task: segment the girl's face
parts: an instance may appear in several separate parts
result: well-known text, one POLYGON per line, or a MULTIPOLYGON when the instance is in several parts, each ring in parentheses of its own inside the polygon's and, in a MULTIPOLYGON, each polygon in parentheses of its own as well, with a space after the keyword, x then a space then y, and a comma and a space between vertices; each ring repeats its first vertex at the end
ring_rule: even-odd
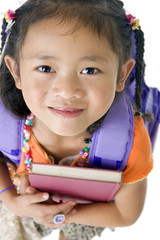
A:
POLYGON ((53 18, 44 22, 31 26, 25 39, 20 56, 20 74, 15 66, 14 61, 10 56, 6 56, 6 63, 15 79, 16 85, 22 91, 25 101, 32 113, 34 113, 37 122, 41 123, 41 127, 45 129, 46 127, 51 131, 56 134, 64 136, 75 136, 84 133, 88 126, 103 116, 109 109, 115 97, 115 92, 123 90, 125 81, 134 64, 132 59, 123 65, 120 78, 117 85, 117 77, 119 66, 119 62, 117 57, 113 52, 107 40, 101 39, 88 28, 82 27, 75 31, 72 31, 73 24, 69 23, 62 24, 58 24, 53 18))

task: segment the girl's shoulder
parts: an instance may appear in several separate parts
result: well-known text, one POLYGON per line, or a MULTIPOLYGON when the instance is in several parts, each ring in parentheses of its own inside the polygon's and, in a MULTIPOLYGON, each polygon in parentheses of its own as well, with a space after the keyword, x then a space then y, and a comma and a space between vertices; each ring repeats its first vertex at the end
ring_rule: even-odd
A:
POLYGON ((141 116, 135 116, 134 119, 134 135, 133 144, 127 163, 124 172, 123 183, 129 183, 136 182, 143 179, 144 178, 149 174, 153 167, 152 147, 151 144, 150 138, 149 136, 143 120, 141 116))

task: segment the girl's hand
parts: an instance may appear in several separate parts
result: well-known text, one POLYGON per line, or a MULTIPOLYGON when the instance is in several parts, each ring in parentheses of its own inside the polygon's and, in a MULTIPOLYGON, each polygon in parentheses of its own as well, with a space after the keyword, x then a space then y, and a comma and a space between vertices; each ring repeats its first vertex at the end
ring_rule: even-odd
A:
POLYGON ((32 194, 40 192, 40 191, 30 186, 30 181, 29 183, 28 175, 22 175, 20 178, 20 187, 19 191, 20 195, 23 195, 29 193, 27 194, 32 194))
MULTIPOLYGON (((30 185, 29 178, 28 180, 28 175, 22 175, 20 179, 20 187, 19 192, 21 195, 28 194, 34 194, 40 192, 40 191, 35 188, 34 188, 31 186, 30 185)), ((49 204, 53 204, 54 202, 50 196, 49 199, 44 203, 49 204)))
POLYGON ((54 215, 60 214, 64 214, 66 218, 75 214, 75 210, 74 207, 76 204, 76 202, 72 200, 66 202, 61 204, 56 204, 52 201, 51 200, 49 195, 50 194, 41 192, 34 188, 30 186, 27 175, 21 178, 20 195, 14 195, 11 200, 8 200, 5 204, 13 213, 21 217, 27 217, 31 218, 36 222, 52 228, 56 228, 61 226, 64 223, 60 224, 53 224, 52 220, 54 215))
POLYGON ((76 204, 75 201, 69 201, 65 203, 59 204, 53 204, 51 205, 45 204, 45 201, 49 199, 49 195, 50 194, 46 193, 39 192, 34 194, 19 195, 13 196, 11 200, 5 203, 8 208, 16 215, 20 216, 21 217, 29 217, 33 219, 36 222, 52 228, 56 228, 61 226, 64 223, 60 224, 55 224, 52 222, 53 216, 57 215, 58 214, 63 214, 67 217, 66 218, 70 216, 74 213, 73 209, 76 204))

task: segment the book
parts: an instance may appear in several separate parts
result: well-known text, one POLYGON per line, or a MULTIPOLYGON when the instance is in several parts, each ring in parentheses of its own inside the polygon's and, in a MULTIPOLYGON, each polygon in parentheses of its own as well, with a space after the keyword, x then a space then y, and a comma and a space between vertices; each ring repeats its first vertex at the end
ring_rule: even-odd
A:
POLYGON ((75 200, 79 203, 102 202, 107 202, 111 201, 121 185, 122 179, 122 172, 102 169, 89 168, 73 167, 61 165, 32 163, 32 173, 29 174, 29 179, 31 186, 38 189, 42 191, 48 192, 52 194, 52 199, 57 202, 63 202, 73 198, 75 200))

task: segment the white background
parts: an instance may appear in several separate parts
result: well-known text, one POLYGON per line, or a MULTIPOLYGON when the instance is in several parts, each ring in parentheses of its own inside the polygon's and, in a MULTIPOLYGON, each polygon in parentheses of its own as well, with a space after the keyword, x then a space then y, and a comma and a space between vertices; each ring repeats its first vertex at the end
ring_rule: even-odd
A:
MULTIPOLYGON (((111 239, 113 240, 118 239, 129 240, 149 239, 160 240, 160 222, 159 218, 160 212, 160 174, 159 176, 160 168, 160 135, 159 133, 154 151, 154 169, 151 173, 148 178, 148 190, 145 204, 143 212, 137 222, 133 225, 129 227, 125 228, 117 228, 115 232, 111 232, 110 230, 106 229, 102 235, 101 240, 111 239)), ((158 0, 147 1, 145 0, 124 0, 126 10, 133 15, 140 19, 141 26, 145 33, 146 44, 145 58, 146 66, 146 81, 149 86, 158 87, 160 90, 160 68, 159 64, 160 46, 160 34, 159 9, 159 5, 158 0)), ((0 9, 0 13, 6 12, 9 8, 14 10, 24 1, 20 0, 1 0, 0 9)), ((58 239, 58 232, 57 230, 52 233, 54 234, 44 239, 49 240, 54 239, 54 240, 58 239)), ((94 240, 98 240, 99 238, 95 236, 94 240)), ((0 19, 4 16, 1 14, 0 19)))

